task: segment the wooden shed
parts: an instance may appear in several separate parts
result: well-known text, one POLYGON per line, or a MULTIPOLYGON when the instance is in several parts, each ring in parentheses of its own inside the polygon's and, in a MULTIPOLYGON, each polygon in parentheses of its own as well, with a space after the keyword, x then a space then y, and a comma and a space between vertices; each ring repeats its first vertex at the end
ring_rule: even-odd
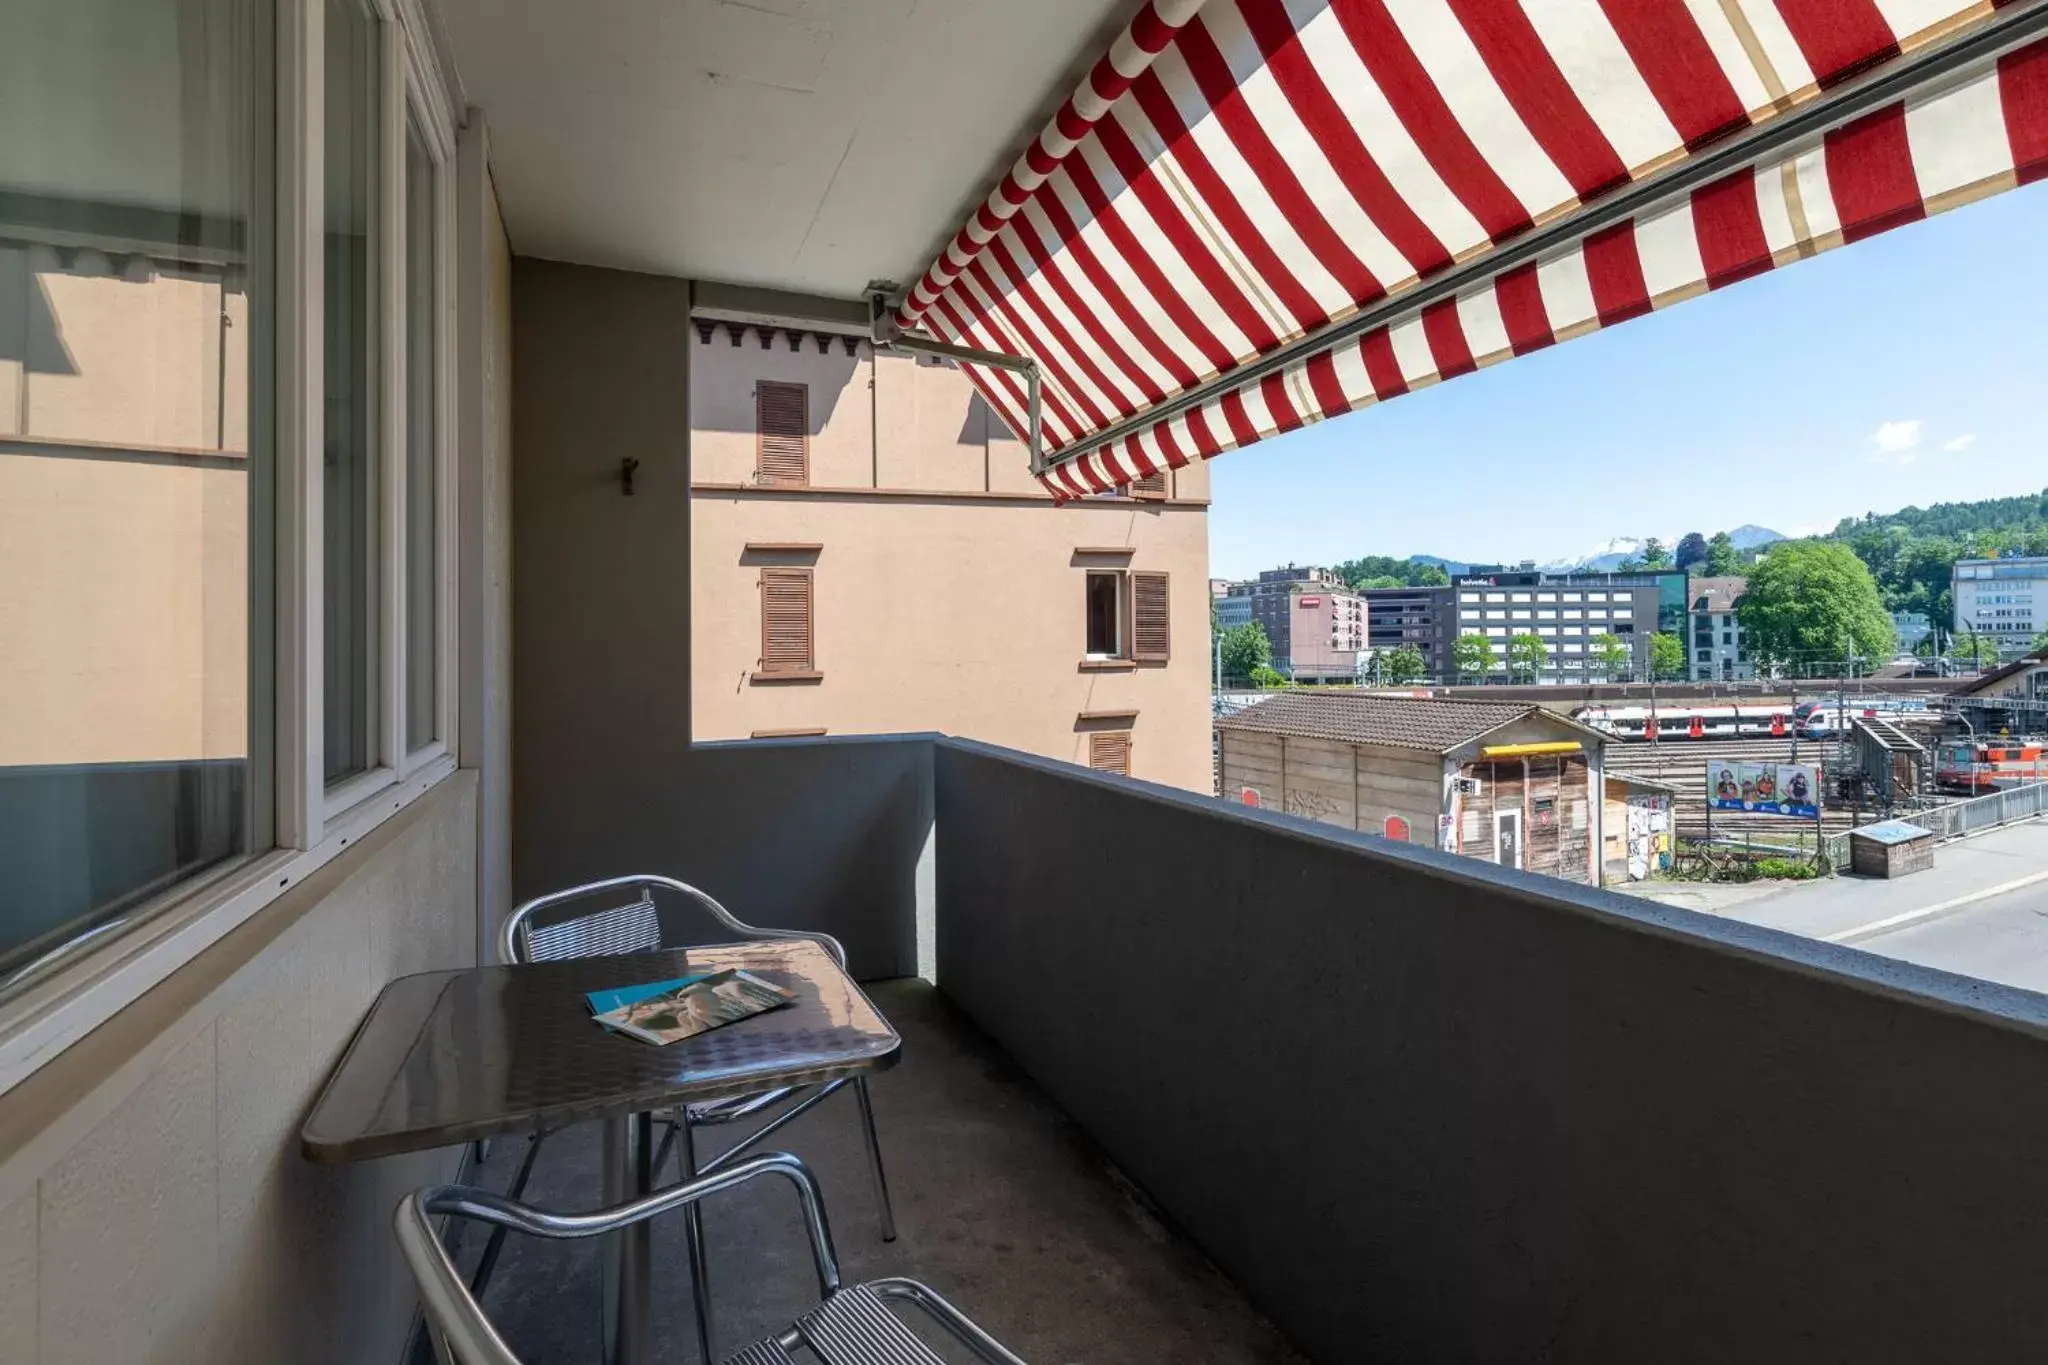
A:
POLYGON ((1908 822, 1892 820, 1861 827, 1850 831, 1850 870, 1858 875, 1890 879, 1931 868, 1936 838, 1931 831, 1908 822))
POLYGON ((1583 882, 1598 882, 1605 735, 1533 704, 1337 691, 1285 692, 1217 722, 1224 797, 1350 828, 1583 882))

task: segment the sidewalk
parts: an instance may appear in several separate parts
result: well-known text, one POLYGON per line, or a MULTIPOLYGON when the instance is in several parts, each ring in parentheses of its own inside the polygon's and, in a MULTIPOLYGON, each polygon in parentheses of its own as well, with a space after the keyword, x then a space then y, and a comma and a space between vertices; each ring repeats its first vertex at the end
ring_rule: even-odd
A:
POLYGON ((1718 914, 1807 936, 1853 943, 1871 934, 1936 917, 2038 880, 2048 882, 2048 821, 2033 820, 1937 847, 1933 869, 1894 880, 1868 879, 1845 875, 1808 882, 1776 883, 1717 883, 1649 882, 1613 888, 1704 913, 1718 914))

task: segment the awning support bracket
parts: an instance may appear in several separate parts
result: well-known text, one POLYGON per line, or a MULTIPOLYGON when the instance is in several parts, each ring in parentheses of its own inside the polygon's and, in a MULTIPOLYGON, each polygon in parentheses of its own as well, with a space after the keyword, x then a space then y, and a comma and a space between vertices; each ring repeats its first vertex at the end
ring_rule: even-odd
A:
POLYGON ((1022 376, 1026 386, 1028 431, 1019 434, 1027 441, 1031 472, 1041 474, 1048 464, 1043 449, 1040 365, 1032 358, 948 343, 922 333, 902 331, 893 317, 902 289, 892 282, 873 282, 865 291, 870 313, 870 338, 876 347, 949 359, 959 362, 1006 370, 1022 376))

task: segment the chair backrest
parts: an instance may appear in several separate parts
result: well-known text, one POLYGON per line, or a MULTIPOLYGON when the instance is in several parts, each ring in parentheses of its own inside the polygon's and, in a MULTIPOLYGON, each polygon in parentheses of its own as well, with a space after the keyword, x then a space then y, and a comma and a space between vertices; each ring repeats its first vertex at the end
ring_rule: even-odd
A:
POLYGON ((551 961, 652 951, 664 947, 658 912, 651 895, 643 890, 639 898, 624 904, 543 925, 524 925, 514 944, 524 961, 551 961))
POLYGON ((558 890, 520 904, 498 928, 498 948, 503 961, 516 963, 642 952, 687 945, 666 943, 653 896, 658 889, 709 916, 724 932, 741 941, 800 940, 818 943, 844 968, 847 954, 835 938, 820 932, 757 927, 740 920, 706 891, 660 874, 630 874, 558 890), (536 921, 578 900, 614 894, 632 894, 638 899, 608 909, 534 926, 536 921))

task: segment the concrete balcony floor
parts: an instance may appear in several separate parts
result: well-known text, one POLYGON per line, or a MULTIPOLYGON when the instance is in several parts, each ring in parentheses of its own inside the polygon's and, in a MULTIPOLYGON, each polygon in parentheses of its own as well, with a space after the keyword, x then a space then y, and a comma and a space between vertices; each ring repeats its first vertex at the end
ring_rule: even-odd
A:
MULTIPOLYGON (((871 1084, 900 1232, 895 1244, 881 1242, 851 1094, 838 1095, 771 1138, 767 1146, 794 1152, 810 1163, 822 1182, 843 1271, 849 1282, 906 1274, 937 1289, 1033 1365, 1200 1360, 1212 1365, 1282 1365, 1303 1360, 1191 1243, 1161 1223, 1076 1126, 928 984, 909 980, 871 985, 869 993, 905 1039, 902 1062, 871 1084)), ((815 1295, 816 1286, 793 1197, 781 1182, 765 1182, 706 1201, 718 1354, 786 1325, 815 1295)), ((541 1363, 599 1360, 600 1270, 596 1244, 548 1243, 512 1236, 485 1298, 486 1308, 521 1358, 541 1363)), ((654 1229, 657 1358, 685 1363, 696 1358, 684 1240, 680 1220, 670 1215, 654 1229)), ((600 1186, 594 1130, 586 1126, 548 1139, 526 1197, 551 1210, 594 1207, 600 1186)), ((517 1139, 496 1143, 477 1183, 503 1190, 525 1146, 517 1139)), ((706 1130, 699 1152, 722 1151, 739 1128, 706 1130)), ((473 1226, 462 1246, 467 1266, 483 1243, 473 1226)))

